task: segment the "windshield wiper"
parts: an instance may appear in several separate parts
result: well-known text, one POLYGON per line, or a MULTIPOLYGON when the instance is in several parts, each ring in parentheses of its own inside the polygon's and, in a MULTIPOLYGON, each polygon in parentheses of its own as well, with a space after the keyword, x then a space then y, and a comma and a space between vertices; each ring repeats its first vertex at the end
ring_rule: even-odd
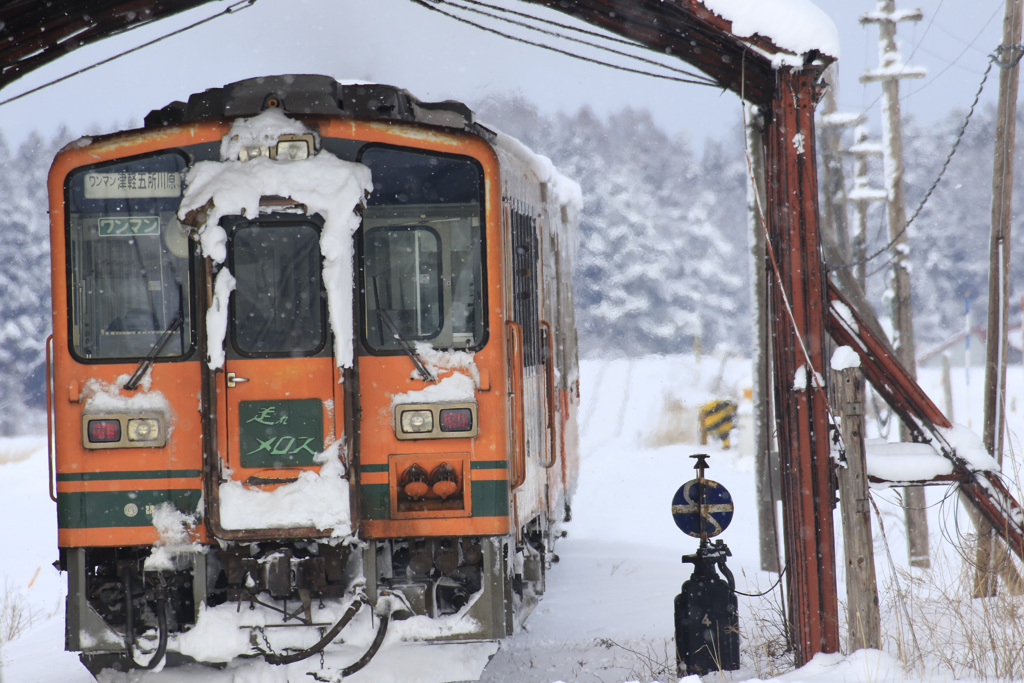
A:
POLYGON ((378 321, 385 323, 406 354, 412 361, 416 369, 425 381, 434 382, 438 381, 433 374, 429 371, 413 345, 407 340, 402 335, 393 319, 381 305, 379 287, 379 276, 372 278, 374 296, 376 303, 375 309, 378 317, 378 321))
POLYGON ((147 356, 140 363, 137 369, 127 381, 124 386, 125 389, 132 390, 136 390, 145 374, 152 365, 155 359, 166 345, 172 336, 183 324, 183 317, 178 315, 155 343, 147 356))
POLYGON ((416 369, 424 380, 430 382, 438 381, 428 369, 413 345, 402 336, 397 326, 385 309, 377 308, 378 318, 387 324, 394 337, 399 343, 402 348, 412 361, 416 369))

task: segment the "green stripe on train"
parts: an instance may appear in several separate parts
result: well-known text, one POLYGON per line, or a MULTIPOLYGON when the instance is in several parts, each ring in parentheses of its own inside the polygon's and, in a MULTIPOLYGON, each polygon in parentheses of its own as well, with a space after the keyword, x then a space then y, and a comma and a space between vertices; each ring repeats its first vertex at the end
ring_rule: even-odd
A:
POLYGON ((508 480, 473 480, 472 485, 472 513, 474 517, 508 516, 509 512, 508 480))
POLYGON ((61 482, 124 480, 155 479, 184 478, 198 478, 202 474, 200 470, 153 470, 149 471, 123 471, 101 472, 71 473, 60 473, 56 474, 56 480, 61 482))
POLYGON ((173 489, 116 491, 62 492, 58 494, 58 523, 60 528, 78 528, 133 527, 152 526, 152 512, 163 503, 168 502, 188 516, 196 513, 201 497, 201 489, 173 489))
POLYGON ((471 470, 483 470, 506 469, 508 464, 508 460, 500 460, 496 461, 471 461, 471 470))
POLYGON ((364 519, 377 520, 385 520, 389 518, 390 509, 389 488, 388 484, 362 484, 360 488, 361 490, 361 514, 364 519))

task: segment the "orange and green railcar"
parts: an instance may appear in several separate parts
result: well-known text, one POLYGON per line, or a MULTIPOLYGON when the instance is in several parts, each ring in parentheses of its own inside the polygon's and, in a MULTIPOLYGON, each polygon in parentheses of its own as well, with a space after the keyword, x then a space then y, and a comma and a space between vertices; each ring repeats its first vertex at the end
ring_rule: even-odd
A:
POLYGON ((512 633, 542 589, 555 525, 567 512, 577 473, 578 371, 571 282, 579 190, 521 144, 482 125, 458 102, 424 103, 394 86, 339 83, 328 77, 301 75, 253 79, 197 94, 149 114, 144 128, 79 140, 59 153, 49 176, 54 318, 47 358, 53 494, 57 502, 60 567, 68 573, 67 644, 91 668, 152 666, 197 658, 186 636, 212 610, 257 606, 272 618, 310 625, 308 642, 280 655, 263 636, 257 649, 272 662, 290 661, 325 647, 317 605, 376 605, 385 629, 390 611, 437 618, 464 614, 465 630, 444 629, 446 638, 497 638, 512 633))

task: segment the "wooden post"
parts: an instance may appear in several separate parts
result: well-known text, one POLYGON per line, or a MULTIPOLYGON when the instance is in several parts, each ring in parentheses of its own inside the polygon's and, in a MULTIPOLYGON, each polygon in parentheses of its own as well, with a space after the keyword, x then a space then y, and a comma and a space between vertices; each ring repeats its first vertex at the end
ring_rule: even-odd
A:
POLYGON ((762 130, 764 119, 757 107, 744 103, 747 110, 747 152, 749 156, 751 181, 748 185, 748 223, 752 232, 751 247, 753 270, 756 347, 754 362, 754 388, 755 472, 758 515, 760 567, 762 571, 780 572, 778 528, 776 501, 781 499, 781 485, 778 481, 778 455, 772 439, 769 360, 771 349, 766 282, 767 265, 764 227, 762 222, 766 205, 766 192, 764 180, 764 152, 762 130))
POLYGON ((826 392, 823 386, 825 369, 824 320, 827 308, 826 287, 821 260, 818 221, 814 112, 816 93, 816 75, 807 71, 777 70, 776 86, 765 136, 766 167, 772 170, 767 179, 770 259, 778 266, 778 280, 772 272, 771 289, 776 420, 780 455, 787 568, 786 576, 796 664, 801 667, 817 652, 837 652, 839 647, 835 547, 832 514, 835 499, 830 456, 826 392))
POLYGON ((942 369, 941 370, 941 382, 943 391, 944 405, 944 413, 951 423, 954 421, 954 408, 951 379, 951 364, 949 354, 944 352, 941 356, 942 369))
MULTIPOLYGON (((1015 61, 1020 55, 1022 7, 1022 0, 1009 0, 1005 6, 1002 43, 998 56, 1001 62, 1014 65, 1000 70, 1000 86, 997 107, 991 214, 990 261, 989 273, 983 440, 987 450, 1002 465, 1004 447, 1007 322, 1009 314, 1009 279, 1016 109, 1020 67, 1015 61)), ((993 596, 996 591, 995 574, 991 573, 993 532, 989 525, 979 527, 975 596, 993 596)))
POLYGON ((869 496, 864 445, 864 378, 859 368, 848 368, 837 372, 840 382, 839 392, 843 416, 842 427, 846 450, 846 467, 838 470, 845 554, 848 628, 847 651, 868 648, 877 649, 881 647, 879 606, 875 572, 869 496))
MULTIPOLYGON (((878 71, 865 74, 861 81, 878 81, 882 82, 883 134, 885 148, 884 163, 888 198, 888 223, 892 254, 893 322, 897 337, 897 358, 916 381, 916 365, 912 308, 910 274, 906 263, 909 251, 907 238, 899 90, 899 79, 923 77, 925 71, 904 66, 898 71, 894 68, 901 64, 895 39, 897 22, 907 20, 920 20, 920 11, 896 13, 894 0, 882 0, 877 11, 862 18, 862 23, 879 23, 879 47, 882 63, 878 71)), ((907 531, 909 560, 913 567, 930 568, 930 556, 925 492, 921 486, 904 487, 904 507, 907 531)), ((910 432, 906 425, 901 425, 901 441, 911 441, 910 432)))

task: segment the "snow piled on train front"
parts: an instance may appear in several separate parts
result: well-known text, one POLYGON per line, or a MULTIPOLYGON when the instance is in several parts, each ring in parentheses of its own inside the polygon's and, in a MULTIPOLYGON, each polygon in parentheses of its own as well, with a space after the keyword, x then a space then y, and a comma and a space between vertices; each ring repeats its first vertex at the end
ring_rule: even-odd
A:
MULTIPOLYGON (((197 227, 202 253, 221 265, 227 257, 227 235, 219 223, 223 216, 239 215, 252 219, 259 216, 261 197, 279 194, 307 207, 308 214, 320 214, 325 221, 320 241, 330 322, 335 342, 335 357, 339 368, 352 367, 353 236, 360 226, 359 210, 372 190, 370 169, 365 165, 341 160, 329 153, 322 152, 301 160, 283 160, 260 156, 240 161, 241 151, 264 148, 277 141, 280 135, 314 133, 276 109, 269 109, 254 117, 236 120, 222 142, 220 162, 202 161, 191 167, 186 176, 186 188, 177 216, 186 223, 203 214, 197 227)), ((211 369, 221 367, 223 360, 223 333, 227 326, 227 306, 221 306, 207 321, 211 369)))
POLYGON ((219 487, 221 525, 227 530, 293 528, 309 527, 324 530, 330 529, 332 538, 348 538, 352 532, 347 472, 340 456, 341 441, 337 441, 315 456, 315 462, 321 466, 319 472, 301 471, 296 481, 278 487, 270 491, 248 487, 237 481, 226 481, 219 487))

